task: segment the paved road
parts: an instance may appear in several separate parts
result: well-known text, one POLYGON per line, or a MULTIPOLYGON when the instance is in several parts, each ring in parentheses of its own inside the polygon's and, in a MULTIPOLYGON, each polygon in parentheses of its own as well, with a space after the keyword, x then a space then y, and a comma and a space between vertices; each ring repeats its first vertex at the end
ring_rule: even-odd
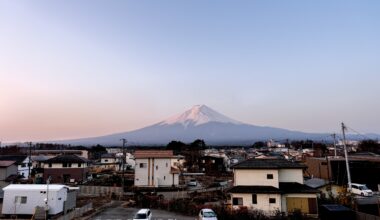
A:
MULTIPOLYGON (((120 206, 117 207, 108 209, 94 217, 91 219, 98 220, 132 220, 134 215, 139 209, 137 208, 124 208, 120 206)), ((197 217, 193 217, 185 216, 170 212, 161 210, 152 209, 152 220, 195 220, 196 218, 197 217)))

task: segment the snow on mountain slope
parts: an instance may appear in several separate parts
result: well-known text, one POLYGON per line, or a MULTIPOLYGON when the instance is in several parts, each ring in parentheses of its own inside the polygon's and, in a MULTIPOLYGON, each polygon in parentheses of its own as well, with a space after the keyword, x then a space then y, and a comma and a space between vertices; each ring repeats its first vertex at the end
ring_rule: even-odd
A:
POLYGON ((204 124, 211 122, 230 123, 233 124, 244 124, 240 122, 227 117, 206 106, 207 105, 195 105, 190 109, 181 114, 171 117, 159 123, 159 125, 166 125, 181 124, 185 127, 189 126, 190 125, 196 126, 204 124))

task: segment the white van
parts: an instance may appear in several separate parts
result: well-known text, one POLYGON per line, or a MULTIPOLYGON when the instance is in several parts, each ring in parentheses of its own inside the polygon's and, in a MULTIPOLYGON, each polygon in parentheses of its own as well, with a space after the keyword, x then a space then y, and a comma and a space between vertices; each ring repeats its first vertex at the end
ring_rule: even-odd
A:
POLYGON ((373 196, 373 191, 370 189, 364 184, 351 183, 351 193, 363 196, 373 196))
POLYGON ((135 215, 133 219, 134 220, 151 220, 152 216, 152 214, 150 210, 151 209, 140 209, 135 215))

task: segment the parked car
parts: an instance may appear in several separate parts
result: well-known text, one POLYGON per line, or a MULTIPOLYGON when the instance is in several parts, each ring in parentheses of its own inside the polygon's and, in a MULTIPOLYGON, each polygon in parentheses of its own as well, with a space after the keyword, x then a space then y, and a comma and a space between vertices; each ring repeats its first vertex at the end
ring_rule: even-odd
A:
POLYGON ((217 220, 217 216, 213 210, 211 209, 204 209, 200 210, 198 218, 200 220, 217 220))
POLYGON ((191 179, 187 184, 187 186, 197 186, 197 180, 195 179, 191 179))
POLYGON ((134 220, 151 220, 152 216, 152 214, 150 210, 151 209, 140 209, 135 215, 133 219, 134 220))
POLYGON ((373 191, 370 189, 364 184, 351 183, 351 193, 363 196, 373 196, 373 191))

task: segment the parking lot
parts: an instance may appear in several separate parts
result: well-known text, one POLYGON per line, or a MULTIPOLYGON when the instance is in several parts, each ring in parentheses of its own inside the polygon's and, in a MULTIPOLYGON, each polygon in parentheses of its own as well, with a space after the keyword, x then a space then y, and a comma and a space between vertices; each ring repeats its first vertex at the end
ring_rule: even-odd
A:
MULTIPOLYGON (((124 208, 120 206, 117 207, 108 209, 105 211, 92 218, 92 219, 99 220, 132 220, 134 215, 140 209, 136 208, 124 208)), ((194 217, 184 216, 179 214, 161 210, 153 209, 152 210, 152 220, 192 220, 196 219, 195 215, 194 217)))

